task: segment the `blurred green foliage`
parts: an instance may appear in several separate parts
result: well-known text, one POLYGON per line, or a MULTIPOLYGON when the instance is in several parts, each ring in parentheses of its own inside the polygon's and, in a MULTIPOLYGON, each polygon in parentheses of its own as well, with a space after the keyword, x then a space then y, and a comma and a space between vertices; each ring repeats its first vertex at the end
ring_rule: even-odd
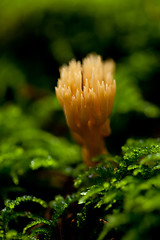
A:
POLYGON ((0 182, 0 201, 1 205, 0 224, 0 239, 62 239, 97 239, 151 239, 154 231, 159 237, 160 209, 159 199, 160 177, 159 173, 160 149, 160 143, 158 138, 160 134, 160 102, 158 85, 160 74, 160 49, 159 45, 160 37, 160 4, 158 0, 152 1, 98 0, 87 1, 55 0, 15 1, 4 0, 0 2, 0 182), (112 58, 116 63, 116 70, 115 77, 117 84, 117 92, 111 119, 112 135, 105 141, 111 155, 98 156, 95 160, 100 162, 96 168, 85 169, 82 160, 80 147, 75 144, 66 125, 65 118, 61 107, 56 98, 54 91, 59 75, 58 68, 73 58, 80 60, 93 51, 101 55, 103 59, 112 58))

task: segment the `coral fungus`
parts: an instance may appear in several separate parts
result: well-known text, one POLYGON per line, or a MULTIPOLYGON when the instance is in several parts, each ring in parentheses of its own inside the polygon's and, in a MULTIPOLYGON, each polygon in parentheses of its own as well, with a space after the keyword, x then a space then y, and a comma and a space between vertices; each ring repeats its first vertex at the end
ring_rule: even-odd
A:
POLYGON ((115 67, 113 60, 107 60, 104 63, 99 55, 89 55, 83 60, 82 64, 74 60, 70 61, 69 66, 62 66, 60 69, 60 78, 58 81, 58 86, 55 88, 57 97, 64 110, 67 122, 68 125, 75 139, 82 145, 83 155, 85 163, 89 166, 93 166, 92 158, 100 154, 107 153, 104 141, 104 137, 110 135, 110 124, 109 117, 111 113, 116 90, 116 83, 113 79, 113 75, 115 67))

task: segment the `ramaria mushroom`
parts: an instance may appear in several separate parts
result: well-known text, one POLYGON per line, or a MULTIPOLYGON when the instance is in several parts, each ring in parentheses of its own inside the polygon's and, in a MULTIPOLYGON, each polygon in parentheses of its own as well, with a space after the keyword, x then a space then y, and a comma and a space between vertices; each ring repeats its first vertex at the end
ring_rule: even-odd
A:
POLYGON ((99 55, 89 55, 84 59, 82 63, 79 61, 74 60, 70 61, 69 66, 62 66, 60 69, 60 79, 58 79, 58 86, 55 88, 57 97, 64 111, 66 118, 67 123, 74 137, 82 147, 84 161, 87 166, 94 166, 95 164, 92 160, 96 155, 107 153, 107 150, 105 146, 104 137, 108 136, 111 132, 110 127, 110 122, 109 117, 111 113, 113 105, 115 95, 116 91, 116 83, 113 78, 113 74, 115 69, 115 65, 113 60, 108 60, 103 62, 99 55))

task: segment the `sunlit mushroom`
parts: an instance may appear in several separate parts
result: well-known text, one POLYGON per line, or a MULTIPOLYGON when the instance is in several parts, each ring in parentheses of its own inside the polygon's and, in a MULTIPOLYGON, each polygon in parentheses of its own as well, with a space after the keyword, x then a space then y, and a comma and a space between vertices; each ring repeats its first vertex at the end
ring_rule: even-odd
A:
POLYGON ((84 161, 88 166, 93 166, 92 158, 100 154, 107 153, 104 141, 104 137, 109 135, 111 131, 110 128, 110 122, 109 117, 111 113, 113 105, 115 95, 116 91, 116 83, 113 78, 113 74, 115 69, 115 65, 113 60, 108 60, 103 62, 99 55, 89 55, 83 60, 82 64, 78 61, 74 60, 70 61, 69 66, 62 66, 60 69, 60 78, 58 81, 57 87, 55 88, 57 97, 59 101, 63 108, 66 118, 67 123, 74 137, 82 146, 84 161))

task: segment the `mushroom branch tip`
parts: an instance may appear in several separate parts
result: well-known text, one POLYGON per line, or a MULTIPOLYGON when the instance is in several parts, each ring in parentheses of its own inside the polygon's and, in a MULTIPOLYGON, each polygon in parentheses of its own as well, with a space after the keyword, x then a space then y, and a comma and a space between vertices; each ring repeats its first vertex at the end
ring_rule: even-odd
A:
POLYGON ((57 87, 55 88, 57 97, 64 111, 66 118, 67 123, 75 139, 82 145, 82 149, 84 161, 88 166, 92 166, 95 164, 92 160, 92 158, 100 154, 107 153, 107 151, 105 147, 104 138, 110 134, 110 122, 109 117, 111 113, 115 96, 116 90, 116 83, 113 77, 115 69, 115 64, 113 60, 102 61, 101 56, 92 54, 84 58, 82 62, 74 60, 70 61, 68 66, 65 65, 60 68, 60 77, 58 80, 57 87))

